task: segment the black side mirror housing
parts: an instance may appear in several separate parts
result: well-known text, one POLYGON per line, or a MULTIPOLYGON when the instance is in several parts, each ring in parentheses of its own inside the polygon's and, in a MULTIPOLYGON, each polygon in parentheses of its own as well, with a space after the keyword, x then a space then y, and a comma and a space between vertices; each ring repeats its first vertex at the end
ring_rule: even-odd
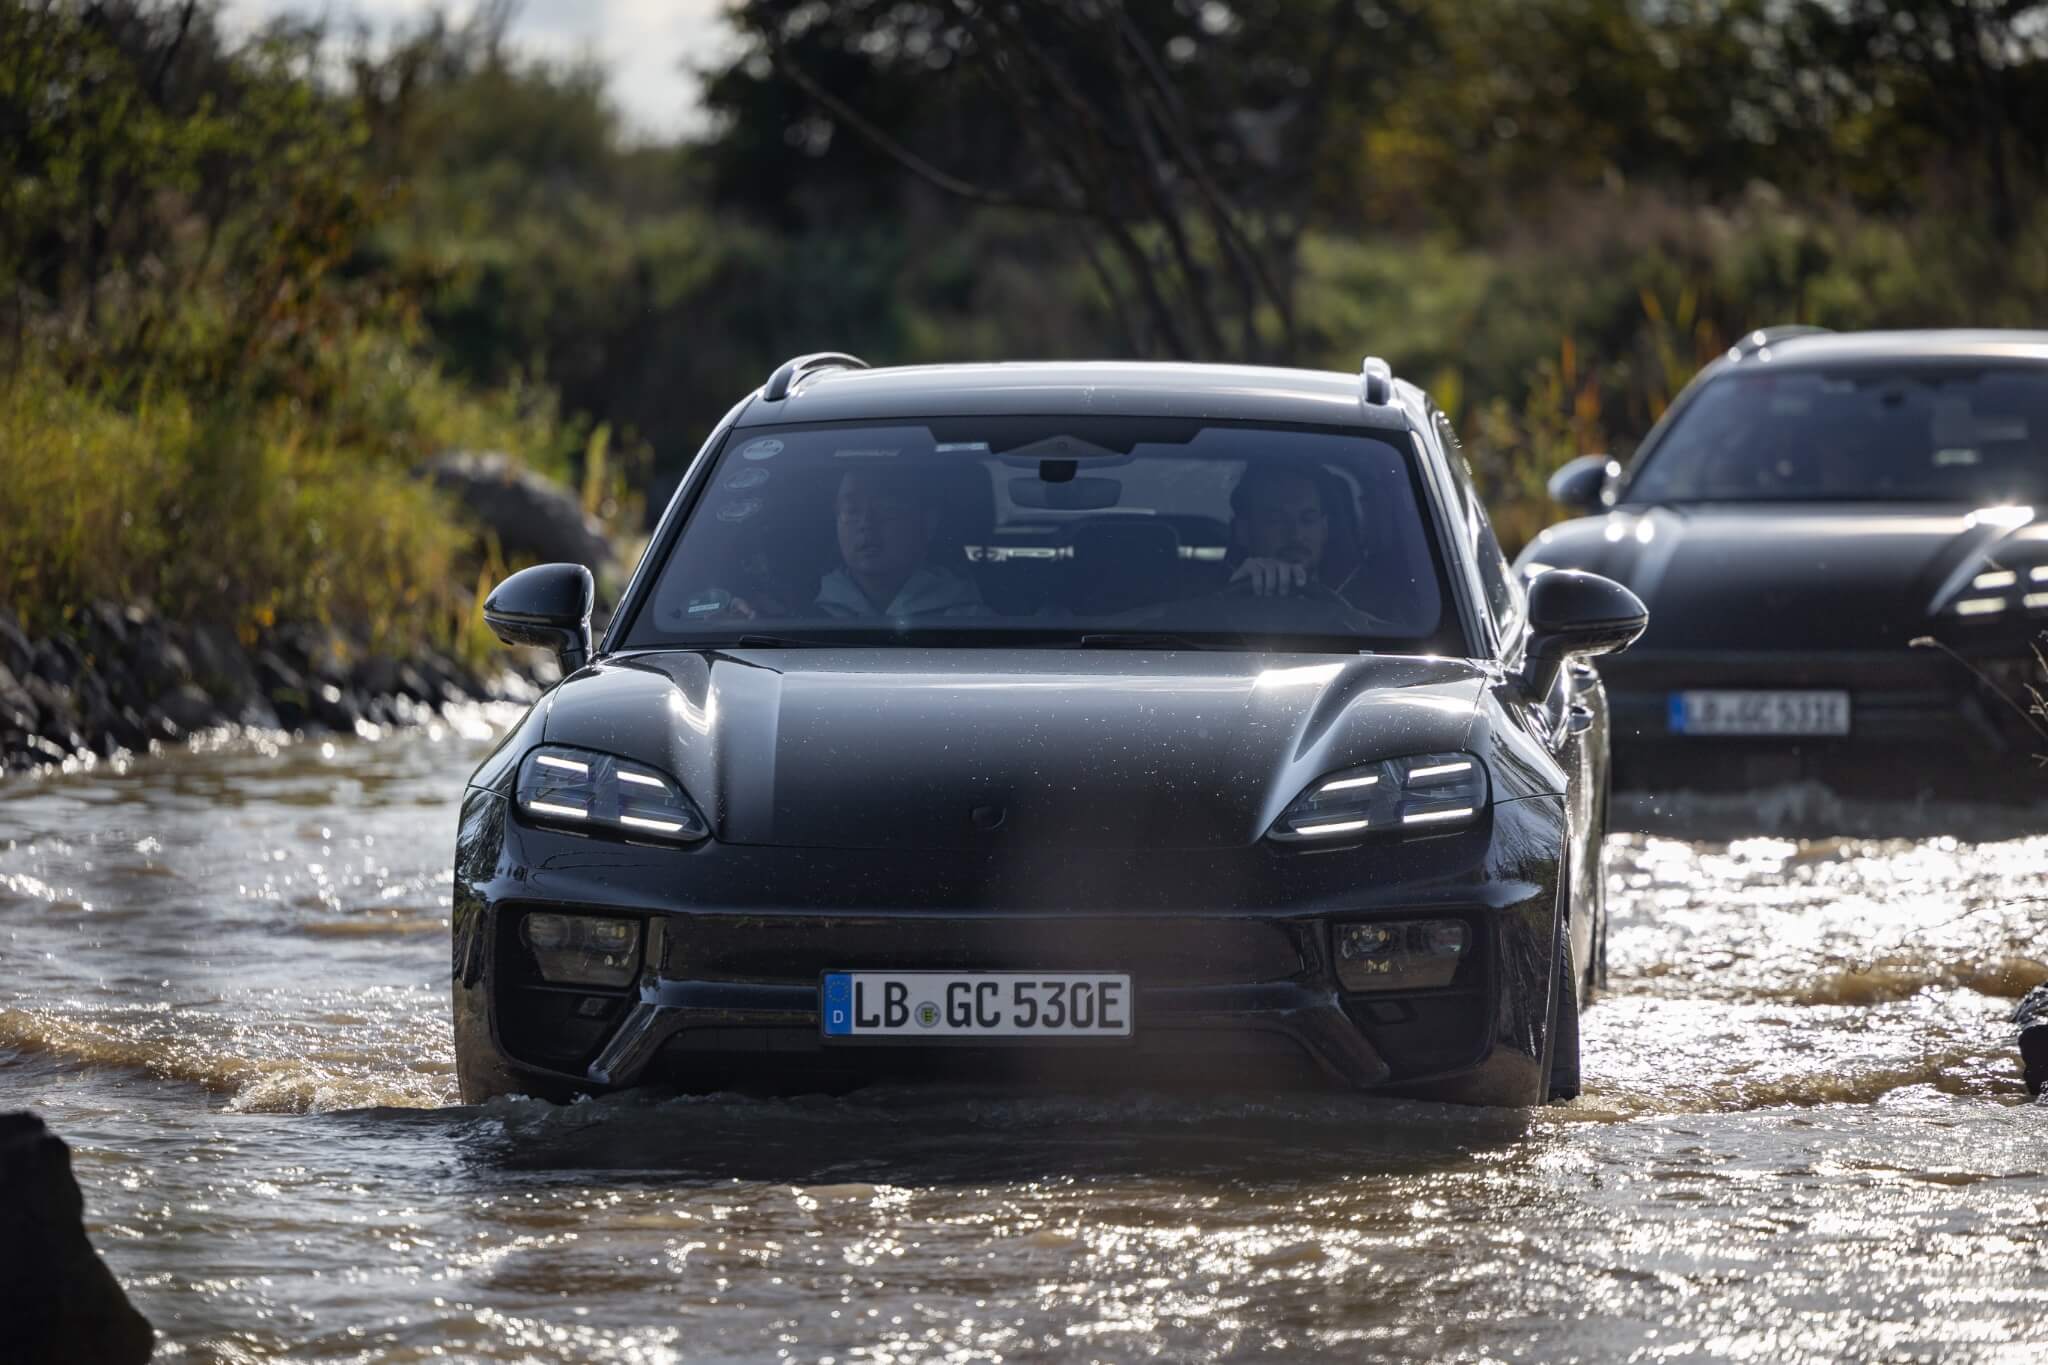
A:
POLYGON ((484 605, 484 619, 501 641, 509 645, 541 646, 555 651, 565 672, 584 666, 593 654, 591 619, 596 595, 593 573, 582 564, 552 563, 529 567, 508 577, 489 594, 484 605))
POLYGON ((1586 512, 1604 511, 1613 504, 1612 488, 1623 472, 1619 462, 1604 454, 1590 454, 1575 458, 1562 466, 1548 479, 1547 490, 1550 498, 1561 505, 1586 512))
POLYGON ((1630 589, 1608 578, 1584 571, 1556 569, 1538 574, 1530 584, 1528 594, 1529 635, 1521 682, 1531 697, 1547 697, 1566 658, 1609 653, 1624 649, 1642 634, 1648 622, 1647 608, 1630 589))

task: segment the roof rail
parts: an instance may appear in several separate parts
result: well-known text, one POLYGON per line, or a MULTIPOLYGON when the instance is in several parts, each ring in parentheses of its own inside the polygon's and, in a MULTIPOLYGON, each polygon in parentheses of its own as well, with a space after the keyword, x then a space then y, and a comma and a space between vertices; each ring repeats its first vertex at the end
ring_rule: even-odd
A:
POLYGON ((1384 406, 1392 401, 1392 371, 1388 362, 1378 356, 1366 356, 1361 364, 1362 403, 1372 406, 1384 406))
POLYGON ((854 369, 870 368, 866 362, 850 354, 831 352, 802 354, 785 362, 772 373, 763 390, 762 395, 763 401, 780 401, 786 397, 797 380, 814 371, 833 368, 854 369))
POLYGON ((1787 324, 1753 330, 1741 338, 1727 352, 1729 359, 1744 359, 1771 345, 1798 336, 1829 333, 1832 329, 1814 325, 1798 324, 1787 324))

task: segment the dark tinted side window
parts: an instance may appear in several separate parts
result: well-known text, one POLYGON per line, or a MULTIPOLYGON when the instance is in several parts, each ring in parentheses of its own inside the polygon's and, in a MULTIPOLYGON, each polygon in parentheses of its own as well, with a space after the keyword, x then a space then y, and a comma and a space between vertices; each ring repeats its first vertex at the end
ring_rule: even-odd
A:
POLYGON ((1462 445, 1447 418, 1440 412, 1433 413, 1436 430, 1446 452, 1461 501, 1460 511, 1468 544, 1474 553, 1489 612, 1499 626, 1504 640, 1519 626, 1523 610, 1523 591, 1494 533, 1482 500, 1478 495, 1462 445))

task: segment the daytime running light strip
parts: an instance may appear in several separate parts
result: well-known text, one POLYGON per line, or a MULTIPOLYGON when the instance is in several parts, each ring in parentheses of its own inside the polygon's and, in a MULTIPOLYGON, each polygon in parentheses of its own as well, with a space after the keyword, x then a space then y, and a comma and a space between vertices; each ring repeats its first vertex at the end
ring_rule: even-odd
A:
POLYGON ((528 810, 545 814, 581 819, 588 819, 589 812, 584 809, 543 801, 533 800, 525 803, 528 810))
POLYGON ((1431 823, 1466 818, 1475 814, 1475 808, 1468 807, 1440 811, 1415 813, 1404 816, 1403 823, 1411 825, 1416 824, 1431 823))
POLYGON ((679 822, 664 821, 621 814, 618 818, 619 823, 631 827, 648 829, 666 833, 677 833, 685 827, 679 822))
POLYGON ((1366 828, 1369 822, 1363 818, 1358 820, 1322 823, 1313 825, 1298 825, 1293 828, 1293 833, 1300 835, 1319 835, 1344 833, 1366 828))

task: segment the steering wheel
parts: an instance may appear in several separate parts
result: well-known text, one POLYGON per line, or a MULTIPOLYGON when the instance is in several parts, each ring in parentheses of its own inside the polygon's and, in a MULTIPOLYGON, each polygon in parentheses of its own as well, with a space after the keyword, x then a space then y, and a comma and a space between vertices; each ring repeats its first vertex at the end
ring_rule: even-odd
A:
POLYGON ((1330 585, 1314 581, 1279 596, 1260 596, 1255 593, 1250 579, 1240 579, 1227 584, 1219 595, 1229 600, 1228 618, 1245 623, 1237 628, 1254 632, 1261 626, 1287 630, 1328 629, 1334 621, 1343 631, 1379 636, 1403 634, 1401 625, 1358 607, 1330 585))
POLYGON ((1326 584, 1314 581, 1294 587, 1288 593, 1263 596, 1256 594, 1253 580, 1248 577, 1234 580, 1225 586, 1224 594, 1236 597, 1258 597, 1264 601, 1288 601, 1309 602, 1338 607, 1348 611, 1355 610, 1348 601, 1326 584))

